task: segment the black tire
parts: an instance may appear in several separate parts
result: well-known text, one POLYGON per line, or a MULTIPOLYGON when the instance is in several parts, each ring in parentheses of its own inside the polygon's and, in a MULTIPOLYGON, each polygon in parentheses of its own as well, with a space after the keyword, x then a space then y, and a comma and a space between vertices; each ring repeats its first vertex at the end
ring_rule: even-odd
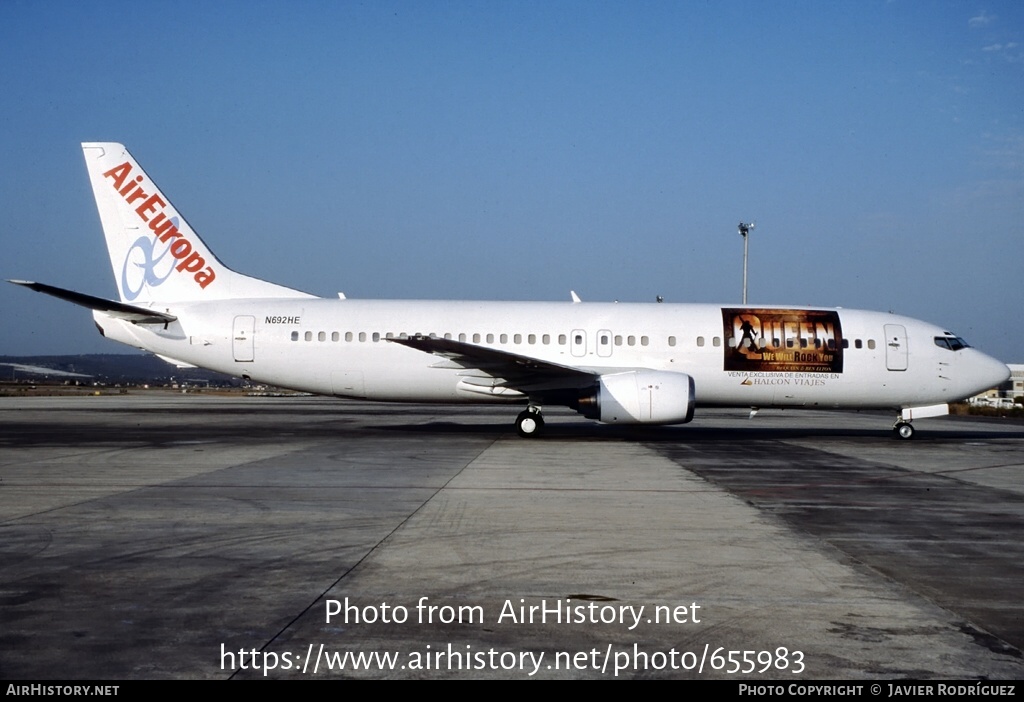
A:
POLYGON ((524 411, 518 415, 516 422, 516 428, 518 433, 521 437, 528 438, 536 436, 543 428, 545 422, 539 413, 524 411))
POLYGON ((894 427, 894 431, 897 437, 904 440, 908 440, 913 438, 915 431, 912 425, 908 423, 899 423, 894 427))

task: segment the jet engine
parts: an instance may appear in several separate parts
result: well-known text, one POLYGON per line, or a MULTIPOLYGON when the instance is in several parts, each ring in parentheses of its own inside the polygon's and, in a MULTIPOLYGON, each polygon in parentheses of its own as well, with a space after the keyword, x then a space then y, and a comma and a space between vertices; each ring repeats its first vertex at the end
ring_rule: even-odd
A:
POLYGON ((574 408, 585 417, 607 423, 638 424, 682 424, 692 420, 695 402, 695 388, 693 378, 686 374, 667 371, 637 370, 604 375, 600 377, 596 385, 582 392, 574 408))

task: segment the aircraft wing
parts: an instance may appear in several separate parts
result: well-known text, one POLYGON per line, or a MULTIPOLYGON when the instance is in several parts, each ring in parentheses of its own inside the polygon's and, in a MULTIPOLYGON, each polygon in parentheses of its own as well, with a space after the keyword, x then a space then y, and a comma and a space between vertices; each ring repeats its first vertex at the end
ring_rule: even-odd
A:
POLYGON ((462 368, 464 381, 472 385, 474 377, 490 387, 504 387, 526 393, 585 387, 594 383, 600 374, 596 369, 577 368, 541 360, 524 355, 443 338, 423 336, 415 336, 406 338, 390 338, 389 341, 441 357, 446 360, 433 366, 440 368, 462 368))
POLYGON ((13 280, 7 281, 39 292, 44 293, 87 308, 100 311, 112 316, 137 324, 167 324, 178 319, 173 315, 112 301, 57 287, 31 281, 13 280))

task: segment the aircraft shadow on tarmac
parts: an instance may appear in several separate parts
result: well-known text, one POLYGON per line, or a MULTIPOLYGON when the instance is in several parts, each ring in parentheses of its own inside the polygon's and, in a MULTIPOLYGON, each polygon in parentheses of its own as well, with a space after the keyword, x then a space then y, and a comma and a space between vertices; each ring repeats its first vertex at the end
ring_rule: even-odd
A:
MULTIPOLYGON (((585 441, 602 441, 600 440, 693 443, 697 442, 797 440, 821 438, 836 439, 867 439, 900 443, 893 439, 892 431, 886 427, 883 420, 879 429, 842 427, 796 426, 783 428, 751 426, 747 427, 653 426, 618 426, 598 425, 586 422, 568 423, 547 422, 543 435, 532 440, 570 439, 585 441)), ((514 428, 507 423, 465 423, 442 421, 381 426, 379 431, 440 434, 474 435, 514 433, 514 428)), ((919 431, 910 445, 926 442, 1007 439, 1024 439, 1024 429, 1011 432, 948 427, 941 428, 926 428, 919 431)))

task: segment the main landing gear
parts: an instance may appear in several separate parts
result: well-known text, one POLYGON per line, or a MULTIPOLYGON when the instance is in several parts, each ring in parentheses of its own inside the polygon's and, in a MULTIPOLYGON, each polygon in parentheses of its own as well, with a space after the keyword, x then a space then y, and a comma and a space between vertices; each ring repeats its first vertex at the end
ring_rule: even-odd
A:
POLYGON ((539 406, 531 405, 518 415, 515 422, 518 434, 522 437, 532 437, 537 435, 543 428, 544 424, 544 420, 539 406))
POLYGON ((915 431, 911 423, 904 420, 901 418, 897 420, 893 427, 893 431, 896 437, 905 440, 913 438, 915 431))

